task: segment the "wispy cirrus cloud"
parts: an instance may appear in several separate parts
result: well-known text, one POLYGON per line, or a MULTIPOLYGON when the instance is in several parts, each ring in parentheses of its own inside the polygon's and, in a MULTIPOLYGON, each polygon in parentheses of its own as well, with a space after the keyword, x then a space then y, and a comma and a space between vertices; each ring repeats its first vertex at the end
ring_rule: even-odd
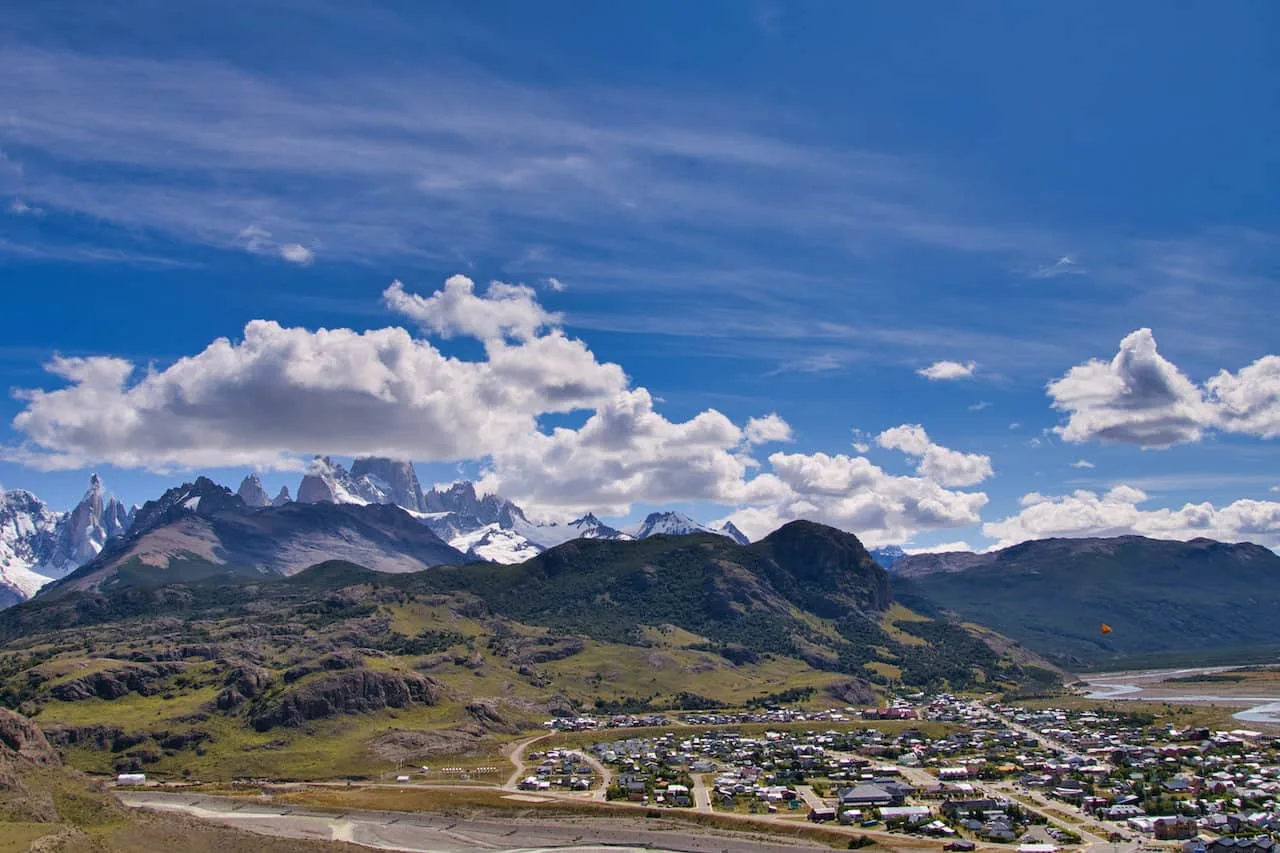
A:
POLYGON ((471 252, 502 249, 579 226, 581 242, 631 241, 630 231, 678 244, 697 226, 701 252, 711 253, 719 237, 753 235, 856 252, 887 242, 957 251, 1014 251, 1030 237, 1019 227, 975 225, 940 202, 930 179, 902 158, 846 147, 828 149, 784 128, 803 121, 742 101, 727 109, 716 95, 576 89, 570 93, 519 85, 458 65, 397 75, 347 71, 338 79, 261 73, 214 60, 125 58, 11 45, 0 48, 7 73, 0 86, 8 117, 0 127, 0 145, 22 168, 21 188, 25 202, 218 248, 243 248, 242 231, 250 225, 270 232, 282 246, 322 244, 333 257, 428 254, 442 243, 471 252))

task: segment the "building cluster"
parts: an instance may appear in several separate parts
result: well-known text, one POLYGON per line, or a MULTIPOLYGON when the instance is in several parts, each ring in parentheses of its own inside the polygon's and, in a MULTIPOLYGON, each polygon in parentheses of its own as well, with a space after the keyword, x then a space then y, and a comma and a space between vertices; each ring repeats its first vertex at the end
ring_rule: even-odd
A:
POLYGON ((592 787, 596 770, 579 754, 571 751, 551 750, 544 753, 533 752, 526 757, 532 762, 537 762, 534 771, 519 782, 518 786, 521 790, 532 791, 550 791, 557 788, 575 791, 586 791, 592 787))
POLYGON ((588 749, 617 771, 614 795, 645 802, 751 812, 801 810, 815 820, 834 820, 950 838, 958 844, 974 839, 1052 848, 1079 840, 1076 830, 1100 837, 1187 842, 1185 853, 1280 853, 1264 846, 1280 835, 1280 740, 1256 731, 1169 727, 1142 715, 1098 710, 1034 709, 941 695, 913 697, 872 711, 837 710, 821 712, 767 709, 737 713, 682 713, 679 725, 658 736, 603 739, 588 749), (870 717, 941 722, 947 726, 894 728, 797 726, 793 723, 844 722, 870 717), (753 735, 733 729, 746 723, 792 723, 753 735), (1231 850, 1213 842, 1230 839, 1231 850))

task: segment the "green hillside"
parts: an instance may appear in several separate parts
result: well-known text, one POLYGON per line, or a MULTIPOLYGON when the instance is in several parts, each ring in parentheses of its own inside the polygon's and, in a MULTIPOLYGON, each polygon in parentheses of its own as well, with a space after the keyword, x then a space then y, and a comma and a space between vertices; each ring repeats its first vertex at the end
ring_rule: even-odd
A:
POLYGON ((1048 540, 1029 542, 987 555, 920 555, 909 557, 894 567, 894 594, 904 603, 934 614, 942 611, 990 627, 1068 669, 1103 669, 1171 662, 1214 661, 1225 655, 1241 658, 1280 650, 1280 556, 1258 545, 1221 543, 1203 539, 1180 542, 1130 536, 1110 539, 1048 540), (1113 630, 1101 632, 1104 623, 1113 630))
POLYGON ((78 767, 104 772, 136 769, 167 776, 322 778, 383 773, 399 760, 492 764, 500 746, 555 714, 733 706, 783 695, 806 697, 815 705, 869 704, 888 689, 988 689, 1054 682, 1056 674, 1001 653, 958 624, 923 617, 891 601, 888 578, 853 536, 818 525, 795 523, 748 547, 717 536, 655 537, 637 542, 574 541, 518 566, 475 565, 405 574, 375 573, 349 563, 327 562, 285 579, 241 574, 150 585, 137 570, 109 588, 44 597, 0 613, 0 702, 32 716, 78 767))

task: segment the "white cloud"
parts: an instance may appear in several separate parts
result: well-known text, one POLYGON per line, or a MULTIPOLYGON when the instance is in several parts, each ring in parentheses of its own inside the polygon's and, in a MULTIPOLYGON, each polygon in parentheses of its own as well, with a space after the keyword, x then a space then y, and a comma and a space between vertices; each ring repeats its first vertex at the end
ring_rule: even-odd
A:
POLYGON ((1133 534, 1157 538, 1183 540, 1202 537, 1231 542, 1249 541, 1275 548, 1280 546, 1280 502, 1241 499, 1224 506, 1215 506, 1207 502, 1186 504, 1180 508, 1142 509, 1138 506, 1150 500, 1144 491, 1125 485, 1120 485, 1103 494, 1082 490, 1063 496, 1049 497, 1033 492, 1023 497, 1021 510, 1015 515, 982 525, 984 534, 998 540, 998 547, 1006 547, 1026 540, 1053 537, 1104 537, 1133 534))
POLYGON ((545 283, 548 289, 554 292, 562 292, 567 289, 568 285, 556 277, 552 276, 545 279, 545 283))
POLYGON ((903 546, 903 550, 907 553, 912 555, 916 554, 937 553, 966 552, 974 552, 976 549, 971 546, 968 542, 962 540, 960 541, 955 541, 923 546, 913 546, 911 545, 903 546))
POLYGON ((298 243, 280 243, 274 239, 271 232, 256 225, 251 225, 241 229, 237 236, 237 240, 244 250, 252 254, 277 257, 290 263, 304 266, 314 262, 314 251, 298 243))
POLYGON ((1233 432, 1249 434, 1269 439, 1280 436, 1280 356, 1270 355, 1259 359, 1234 374, 1224 370, 1206 382, 1209 403, 1216 408, 1220 428, 1233 432))
POLYGON ((762 417, 754 417, 749 419, 744 430, 747 442, 752 445, 790 442, 794 440, 793 431, 790 425, 779 415, 775 412, 762 417))
POLYGON ((789 520, 803 518, 830 524, 856 533, 869 546, 901 543, 926 530, 962 527, 979 523, 979 512, 989 499, 984 493, 953 491, 926 477, 891 476, 865 458, 820 453, 806 454, 775 453, 767 459, 781 492, 771 504, 744 507, 728 517, 754 541, 789 520))
POLYGON ((915 371, 920 375, 931 381, 944 381, 968 379, 973 377, 977 367, 975 361, 961 362, 944 360, 935 362, 929 366, 915 371))
POLYGON ((1094 359, 1070 369, 1064 376, 1047 385, 1053 407, 1067 413, 1067 422, 1053 430, 1066 441, 1079 443, 1093 440, 1137 445, 1146 448, 1166 448, 1175 444, 1200 441, 1209 430, 1218 429, 1269 438, 1280 436, 1280 357, 1267 355, 1234 374, 1224 370, 1208 381, 1202 389, 1158 353, 1151 329, 1142 328, 1123 338, 1118 354, 1109 362, 1094 359))
POLYGON ((680 422, 659 414, 649 390, 631 386, 621 366, 598 361, 584 342, 567 337, 527 288, 496 283, 477 296, 472 281, 454 276, 441 291, 424 298, 395 283, 384 293, 386 302, 437 335, 467 335, 483 341, 484 358, 472 361, 451 357, 401 328, 307 330, 258 319, 247 324, 241 341, 221 339, 167 367, 140 372, 129 360, 109 357, 55 358, 46 368, 65 383, 61 388, 20 392, 24 407, 12 424, 25 442, 3 453, 9 459, 43 469, 81 468, 93 463, 156 470, 220 467, 300 469, 311 454, 384 455, 427 462, 477 461, 482 467, 481 487, 522 502, 536 514, 555 518, 584 511, 625 514, 633 503, 702 502, 739 507, 731 518, 751 536, 763 535, 787 519, 809 518, 849 529, 873 545, 907 541, 919 532, 977 524, 986 494, 954 490, 991 475, 989 459, 936 446, 919 426, 903 426, 879 435, 881 446, 901 450, 916 461, 918 476, 893 476, 860 456, 774 452, 764 465, 749 454, 757 444, 792 440, 792 429, 776 412, 738 424, 711 408, 680 422), (542 415, 589 411, 582 427, 539 430, 542 415))
POLYGON ((560 315, 543 310, 533 289, 522 285, 491 282, 483 296, 476 296, 474 282, 465 276, 455 274, 446 281, 444 289, 426 297, 406 292, 401 282, 396 281, 382 294, 387 306, 415 321, 426 330, 448 338, 458 334, 486 341, 499 340, 507 337, 523 340, 531 340, 541 329, 560 324, 560 315))
POLYGON ((1081 459, 1071 463, 1071 468, 1084 469, 1095 469, 1095 464, 1087 460, 1081 459))
MULTIPOLYGON (((26 442, 6 455, 40 468, 76 468, 92 463, 158 469, 224 466, 290 467, 294 456, 320 451, 340 455, 383 454, 424 461, 478 458, 535 429, 538 415, 594 408, 626 389, 627 379, 620 366, 598 362, 584 344, 556 330, 510 345, 500 340, 487 340, 485 361, 465 361, 446 357, 430 344, 397 327, 365 331, 287 328, 269 320, 250 321, 240 342, 219 339, 197 354, 137 377, 134 364, 116 357, 55 358, 46 369, 68 383, 64 388, 21 392, 25 407, 12 422, 26 442)), ((449 327, 476 331, 505 330, 503 308, 476 299, 476 316, 449 315, 449 327)), ((499 289, 496 298, 500 304, 509 291, 499 289)))
POLYGON ((1065 275, 1078 275, 1083 274, 1087 271, 1082 267, 1070 256, 1063 256, 1053 263, 1041 266, 1031 273, 1031 278, 1046 279, 1055 278, 1065 275))
POLYGON ((979 402, 972 404, 967 407, 969 411, 976 412, 981 411, 992 406, 992 403, 985 401, 979 401, 979 402))
POLYGON ((279 250, 282 258, 288 262, 300 265, 309 265, 314 259, 314 255, 313 251, 297 243, 283 244, 279 250))
POLYGON ((967 454, 932 443, 922 425, 903 425, 883 431, 875 440, 883 448, 897 450, 918 459, 917 473, 946 486, 975 486, 993 474, 990 457, 980 454, 967 454))

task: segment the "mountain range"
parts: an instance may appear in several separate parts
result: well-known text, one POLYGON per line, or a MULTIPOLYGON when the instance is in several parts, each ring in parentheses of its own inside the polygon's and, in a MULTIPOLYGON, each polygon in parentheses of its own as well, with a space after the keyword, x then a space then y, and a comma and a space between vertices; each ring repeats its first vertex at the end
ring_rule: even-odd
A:
MULTIPOLYGON (((234 496, 245 510, 281 510, 293 504, 353 507, 397 506, 441 540, 400 565, 404 567, 479 560, 509 564, 521 562, 571 539, 637 539, 659 534, 715 533, 745 544, 750 540, 730 523, 718 527, 701 524, 678 512, 656 512, 626 529, 612 527, 590 513, 565 524, 531 522, 521 507, 500 495, 480 495, 469 481, 424 491, 411 463, 379 457, 356 458, 350 470, 326 457, 317 457, 299 484, 296 502, 286 486, 274 497, 269 496, 257 474, 246 475, 234 496)), ((0 609, 29 598, 51 581, 59 580, 98 557, 108 542, 138 532, 136 518, 168 511, 177 495, 184 494, 194 517, 214 518, 209 505, 201 512, 196 507, 200 500, 214 501, 220 510, 229 510, 228 492, 204 478, 170 491, 156 501, 126 509, 120 501, 106 494, 102 480, 94 473, 82 500, 69 512, 55 511, 25 489, 0 492, 0 609)), ((233 566, 254 560, 267 571, 290 571, 307 564, 301 533, 268 555, 260 545, 244 548, 191 525, 165 533, 173 541, 157 542, 154 536, 126 551, 112 550, 109 562, 121 558, 156 562, 165 554, 216 556, 220 563, 233 566)), ((315 539, 309 547, 319 558, 353 554, 352 548, 332 539, 315 539), (326 553, 316 549, 333 546, 339 550, 326 553)), ((389 521, 391 514, 346 510, 321 516, 347 525, 355 518, 389 521)), ((264 512, 255 524, 270 529, 274 518, 297 519, 307 514, 295 508, 279 515, 264 512)), ((389 566, 397 561, 389 556, 374 561, 389 566)), ((216 527, 225 533, 226 513, 216 527)), ((365 546, 371 540, 355 537, 365 546)))
POLYGON ((954 552, 910 555, 893 563, 891 573, 897 598, 922 612, 948 615, 987 626, 1069 670, 1223 661, 1238 662, 1258 657, 1272 659, 1280 649, 1280 554, 1251 543, 1230 544, 1202 538, 1184 542, 1132 536, 1108 538, 1052 539, 1031 541, 987 553, 954 552))

